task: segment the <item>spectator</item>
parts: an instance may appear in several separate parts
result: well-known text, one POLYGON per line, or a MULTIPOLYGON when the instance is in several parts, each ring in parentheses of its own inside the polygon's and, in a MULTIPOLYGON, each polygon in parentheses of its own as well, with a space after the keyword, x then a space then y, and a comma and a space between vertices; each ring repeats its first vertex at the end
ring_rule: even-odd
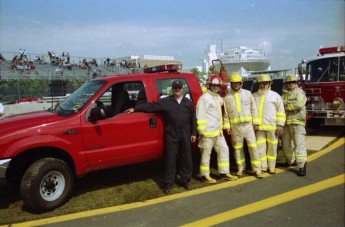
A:
POLYGON ((96 59, 92 59, 90 63, 91 64, 97 67, 98 67, 98 65, 96 59))
POLYGON ((69 64, 70 62, 70 55, 68 51, 66 55, 67 61, 66 63, 69 64))
POLYGON ((28 64, 28 68, 30 72, 34 72, 36 67, 35 66, 33 62, 31 61, 29 61, 28 64))
POLYGON ((0 62, 6 61, 6 60, 0 52, 0 62))
POLYGON ((24 55, 24 53, 22 49, 19 49, 19 57, 22 59, 24 55))
POLYGON ((23 57, 26 61, 27 59, 27 53, 25 49, 23 51, 23 57))

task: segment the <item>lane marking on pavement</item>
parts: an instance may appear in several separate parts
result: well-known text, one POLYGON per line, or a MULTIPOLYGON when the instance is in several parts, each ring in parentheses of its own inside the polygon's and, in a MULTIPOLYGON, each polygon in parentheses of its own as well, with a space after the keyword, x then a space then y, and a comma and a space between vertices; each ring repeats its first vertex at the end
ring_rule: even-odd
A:
POLYGON ((304 187, 300 188, 265 199, 234 209, 203 219, 190 223, 183 225, 183 227, 204 226, 212 226, 244 216, 267 209, 290 201, 295 200, 308 195, 345 183, 345 174, 342 174, 335 177, 312 184, 304 187))
MULTIPOLYGON (((76 213, 64 215, 48 218, 24 222, 16 224, 12 224, 13 227, 18 226, 33 226, 44 225, 67 221, 89 217, 99 215, 103 215, 109 213, 117 212, 152 205, 178 199, 210 192, 243 184, 258 180, 253 176, 241 178, 239 180, 226 182, 220 184, 212 185, 207 187, 195 189, 181 193, 174 194, 153 199, 141 202, 138 202, 110 207, 97 209, 88 211, 84 211, 76 213)), ((344 146, 345 137, 342 137, 334 143, 328 147, 308 156, 308 162, 312 161, 330 152, 340 146, 344 146)), ((290 168, 276 168, 276 174, 284 172, 290 168)), ((263 175, 266 177, 270 176, 270 174, 266 173, 263 175)))

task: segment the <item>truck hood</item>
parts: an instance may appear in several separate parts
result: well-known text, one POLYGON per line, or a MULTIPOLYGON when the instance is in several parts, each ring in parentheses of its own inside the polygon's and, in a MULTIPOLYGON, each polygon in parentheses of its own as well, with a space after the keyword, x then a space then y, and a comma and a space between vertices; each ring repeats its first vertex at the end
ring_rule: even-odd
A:
POLYGON ((7 134, 13 132, 17 132, 17 133, 23 130, 29 130, 30 128, 43 127, 48 124, 52 124, 51 123, 60 121, 65 119, 67 117, 62 117, 53 112, 45 111, 40 111, 36 112, 26 113, 23 114, 13 115, 0 119, 0 138, 5 134, 7 134))

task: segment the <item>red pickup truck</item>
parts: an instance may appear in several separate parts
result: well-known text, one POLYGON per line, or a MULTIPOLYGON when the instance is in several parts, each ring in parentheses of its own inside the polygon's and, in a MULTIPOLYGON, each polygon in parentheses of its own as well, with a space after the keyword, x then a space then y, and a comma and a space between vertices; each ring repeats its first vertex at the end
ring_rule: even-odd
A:
POLYGON ((131 114, 123 113, 123 111, 141 103, 156 101, 170 94, 172 82, 177 79, 181 80, 184 84, 185 95, 193 100, 195 106, 202 93, 201 87, 196 77, 192 74, 176 72, 176 65, 164 65, 164 66, 148 69, 143 73, 112 76, 95 79, 84 84, 63 102, 51 110, 10 116, 0 119, 0 181, 4 182, 8 181, 20 185, 21 197, 26 205, 39 212, 44 212, 55 208, 66 202, 72 194, 74 178, 93 171, 162 158, 164 142, 163 137, 164 123, 161 115, 153 113, 142 113, 138 112, 131 114))

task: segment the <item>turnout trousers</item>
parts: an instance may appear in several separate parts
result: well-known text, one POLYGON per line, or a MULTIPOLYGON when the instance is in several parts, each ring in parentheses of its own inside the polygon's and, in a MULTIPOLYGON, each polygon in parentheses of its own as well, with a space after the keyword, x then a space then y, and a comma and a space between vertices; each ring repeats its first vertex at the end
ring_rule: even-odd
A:
POLYGON ((218 173, 223 174, 230 173, 229 154, 229 148, 223 135, 217 135, 219 136, 211 137, 206 137, 204 136, 199 142, 199 146, 201 153, 200 174, 202 176, 209 176, 210 174, 210 161, 212 149, 214 149, 217 154, 218 173))
POLYGON ((307 160, 307 152, 305 143, 305 139, 306 131, 304 126, 302 125, 293 124, 289 125, 285 125, 284 128, 284 132, 282 138, 282 145, 284 154, 286 159, 289 164, 291 164, 295 161, 296 161, 298 168, 303 168, 305 163, 307 160))
POLYGON ((278 137, 275 132, 276 131, 270 131, 258 130, 257 132, 256 130, 256 135, 257 149, 260 156, 261 166, 262 171, 267 171, 268 168, 275 168, 276 164, 277 155, 278 137))
POLYGON ((235 159, 237 164, 238 170, 244 171, 246 168, 245 153, 244 155, 243 144, 244 140, 246 140, 248 147, 248 149, 250 156, 252 171, 257 172, 261 172, 261 165, 260 156, 257 149, 256 138, 252 123, 250 122, 245 122, 241 123, 233 124, 231 126, 231 137, 232 145, 234 149, 235 159))

